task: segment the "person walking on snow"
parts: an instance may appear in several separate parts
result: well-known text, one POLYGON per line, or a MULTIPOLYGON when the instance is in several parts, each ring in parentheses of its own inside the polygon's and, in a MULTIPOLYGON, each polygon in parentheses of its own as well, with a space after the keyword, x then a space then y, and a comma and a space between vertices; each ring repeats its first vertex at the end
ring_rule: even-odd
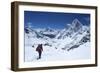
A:
POLYGON ((36 49, 37 53, 38 51, 39 57, 36 59, 41 59, 41 57, 43 49, 42 44, 39 44, 37 48, 36 49))

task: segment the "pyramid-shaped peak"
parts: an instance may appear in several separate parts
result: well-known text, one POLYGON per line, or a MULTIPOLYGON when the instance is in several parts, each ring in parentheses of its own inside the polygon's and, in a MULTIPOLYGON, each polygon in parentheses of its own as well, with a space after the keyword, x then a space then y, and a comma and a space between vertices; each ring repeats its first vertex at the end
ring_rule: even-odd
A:
POLYGON ((76 26, 81 25, 83 24, 78 20, 78 19, 74 19, 72 22, 72 25, 75 25, 73 26, 78 25, 76 26))

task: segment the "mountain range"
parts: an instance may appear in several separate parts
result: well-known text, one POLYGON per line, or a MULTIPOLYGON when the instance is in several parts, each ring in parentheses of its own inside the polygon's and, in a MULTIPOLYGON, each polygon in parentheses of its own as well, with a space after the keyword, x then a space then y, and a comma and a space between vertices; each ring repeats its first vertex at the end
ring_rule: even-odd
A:
POLYGON ((74 19, 71 24, 68 24, 67 27, 66 27, 62 29, 53 29, 49 27, 45 28, 42 29, 42 28, 35 29, 30 27, 26 27, 24 28, 25 32, 25 41, 26 43, 30 41, 28 39, 34 40, 32 44, 33 45, 40 43, 44 45, 44 46, 48 46, 56 49, 61 49, 66 50, 68 51, 78 47, 81 45, 82 45, 87 42, 90 42, 90 27, 82 24, 78 19, 74 19), (37 39, 38 41, 36 44, 37 39))

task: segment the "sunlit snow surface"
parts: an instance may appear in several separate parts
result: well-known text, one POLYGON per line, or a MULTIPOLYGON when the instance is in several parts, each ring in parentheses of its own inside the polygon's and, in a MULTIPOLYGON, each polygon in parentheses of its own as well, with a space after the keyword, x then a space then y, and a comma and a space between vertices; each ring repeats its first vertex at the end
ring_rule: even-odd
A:
MULTIPOLYGON (((86 44, 81 45, 77 48, 75 48, 69 51, 66 50, 68 49, 64 50, 62 49, 62 45, 63 46, 67 43, 63 41, 66 41, 68 41, 68 43, 72 40, 69 39, 67 40, 65 40, 61 41, 63 40, 56 40, 57 42, 56 43, 52 43, 53 46, 52 47, 43 45, 43 49, 42 58, 39 60, 38 61, 49 61, 64 60, 71 60, 84 59, 88 59, 91 57, 90 54, 91 56, 90 51, 91 51, 90 42, 84 43, 86 44), (58 49, 55 48, 56 46, 57 48, 58 49)), ((28 38, 30 39, 26 39, 25 42, 26 42, 25 45, 25 55, 24 53, 25 57, 25 62, 28 62, 37 61, 38 56, 38 54, 36 50, 37 45, 40 43, 44 43, 47 42, 41 39, 28 38), (32 47, 34 44, 34 48, 32 47)))

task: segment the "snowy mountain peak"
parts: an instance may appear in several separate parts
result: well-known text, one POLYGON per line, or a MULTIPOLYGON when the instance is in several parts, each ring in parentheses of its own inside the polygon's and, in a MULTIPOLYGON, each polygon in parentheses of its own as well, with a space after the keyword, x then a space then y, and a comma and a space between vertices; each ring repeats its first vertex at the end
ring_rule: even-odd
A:
POLYGON ((53 32, 54 30, 52 28, 48 27, 46 28, 45 28, 44 32, 53 32))
POLYGON ((80 30, 81 28, 82 30, 83 25, 78 19, 74 19, 72 22, 71 30, 73 30, 73 32, 76 32, 80 30))
POLYGON ((77 24, 82 25, 82 24, 78 19, 74 19, 72 22, 72 25, 77 24))

